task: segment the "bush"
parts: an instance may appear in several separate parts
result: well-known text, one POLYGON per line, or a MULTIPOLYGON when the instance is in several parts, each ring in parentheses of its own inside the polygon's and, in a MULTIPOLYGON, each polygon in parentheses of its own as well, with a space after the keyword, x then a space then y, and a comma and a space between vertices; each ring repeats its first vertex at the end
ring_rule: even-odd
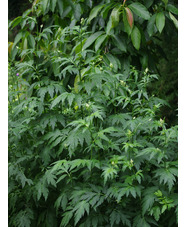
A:
MULTIPOLYGON (((48 226, 52 227, 63 226, 92 226, 97 227, 116 226, 177 226, 177 126, 168 127, 164 118, 160 118, 160 108, 169 104, 165 101, 155 96, 148 88, 159 78, 154 69, 136 61, 143 52, 140 48, 144 30, 140 28, 152 22, 152 16, 147 9, 155 5, 145 6, 139 3, 133 3, 125 8, 114 2, 91 6, 91 1, 76 1, 73 6, 70 1, 51 1, 34 1, 33 8, 11 22, 9 27, 21 26, 21 30, 15 38, 14 43, 9 43, 9 186, 9 226, 48 226), (121 18, 117 15, 120 11, 124 18, 124 32, 121 28, 121 18), (106 25, 101 26, 108 18, 108 11, 112 9, 110 18, 106 25), (50 21, 50 12, 53 12, 53 21, 50 21), (132 20, 132 13, 137 13, 132 20), (90 23, 94 22, 90 31, 90 23), (86 13, 90 14, 87 21, 86 13), (33 10, 33 16, 28 16, 33 10), (97 15, 101 12, 102 16, 97 15), (42 23, 38 24, 41 19, 42 23)), ((156 26, 161 33, 164 26, 157 21, 156 26)))

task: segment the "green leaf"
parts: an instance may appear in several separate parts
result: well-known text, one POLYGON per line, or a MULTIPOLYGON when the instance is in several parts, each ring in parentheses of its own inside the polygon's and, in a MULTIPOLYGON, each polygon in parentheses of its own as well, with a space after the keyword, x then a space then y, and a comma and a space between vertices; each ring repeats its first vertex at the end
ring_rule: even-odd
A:
POLYGON ((111 16, 110 15, 109 20, 106 27, 106 32, 109 36, 111 33, 111 31, 113 27, 111 16))
POLYGON ((10 22, 9 27, 12 27, 12 29, 18 25, 18 23, 19 25, 22 20, 22 17, 20 16, 14 19, 14 20, 10 22))
POLYGON ((81 218, 85 213, 85 210, 88 215, 89 213, 89 209, 90 205, 85 201, 84 200, 80 202, 74 207, 73 211, 77 211, 75 213, 75 227, 81 218))
POLYGON ((14 40, 14 45, 13 43, 12 49, 14 49, 14 48, 17 44, 23 37, 23 36, 22 32, 19 32, 16 36, 14 40))
POLYGON ((47 6, 48 8, 49 0, 42 0, 42 7, 44 15, 46 12, 47 6))
POLYGON ((124 39, 123 40, 117 35, 113 35, 113 37, 115 41, 116 46, 122 51, 125 52, 127 52, 126 45, 126 43, 124 39))
POLYGON ((146 20, 148 20, 150 17, 150 15, 146 7, 140 3, 136 2, 137 3, 133 3, 128 6, 134 13, 140 17, 141 17, 146 20))
POLYGON ((126 7, 125 9, 124 7, 123 14, 123 18, 124 28, 128 35, 130 35, 132 31, 133 23, 131 28, 131 25, 130 27, 129 20, 129 15, 127 15, 126 7))
POLYGON ((51 11, 54 12, 56 6, 57 0, 52 0, 50 1, 51 5, 51 11))
POLYGON ((56 176, 52 173, 49 171, 48 171, 44 174, 46 175, 46 179, 47 183, 53 185, 55 188, 56 186, 56 176))
POLYGON ((135 25, 134 27, 131 34, 131 39, 134 47, 138 50, 140 49, 141 38, 141 34, 139 30, 135 25))
POLYGON ((160 168, 155 171, 155 174, 156 172, 155 177, 158 177, 159 179, 160 184, 167 184, 170 192, 172 188, 176 182, 176 180, 175 176, 177 176, 177 171, 173 171, 172 168, 168 169, 160 168))
POLYGON ((146 8, 148 8, 153 4, 154 0, 144 0, 144 4, 146 8))
POLYGON ((143 215, 152 207, 154 203, 156 198, 155 194, 154 194, 157 189, 156 187, 152 187, 147 189, 144 191, 144 196, 142 200, 142 213, 143 215))
POLYGON ((165 17, 163 12, 159 12, 156 16, 156 26, 159 32, 161 33, 165 25, 165 17))
POLYGON ((35 47, 35 40, 32 34, 29 34, 28 39, 29 42, 31 47, 34 49, 35 47))
POLYGON ((102 8, 106 5, 104 4, 102 5, 100 4, 96 6, 91 10, 88 20, 88 23, 90 23, 92 19, 94 19, 102 8))
POLYGON ((152 36, 154 32, 154 27, 156 19, 156 14, 154 14, 149 20, 147 24, 147 31, 150 37, 151 36, 152 36))
POLYGON ((107 36, 105 33, 104 35, 102 35, 99 37, 98 38, 95 43, 95 51, 99 51, 98 50, 100 47, 102 43, 103 43, 107 36))
POLYGON ((60 226, 61 227, 66 227, 68 224, 73 215, 73 212, 72 211, 68 211, 64 213, 63 216, 60 226))
POLYGON ((83 51, 84 50, 90 46, 96 39, 104 33, 103 31, 99 31, 95 33, 90 36, 86 41, 83 47, 83 51))
POLYGON ((174 24, 177 29, 178 29, 178 22, 176 18, 169 12, 169 15, 174 24))
POLYGON ((153 208, 153 214, 156 221, 159 221, 161 212, 159 207, 157 206, 153 208))
POLYGON ((63 1, 61 0, 57 0, 58 2, 59 13, 61 17, 62 18, 64 10, 63 1))
POLYGON ((120 223, 120 214, 114 210, 111 214, 110 217, 110 219, 111 227, 115 226, 114 225, 115 222, 117 225, 120 223))
POLYGON ((125 9, 127 18, 127 20, 132 30, 133 24, 133 20, 134 22, 133 15, 130 9, 126 7, 125 9))
POLYGON ((170 4, 167 5, 167 10, 172 13, 178 15, 178 9, 174 6, 170 4))
POLYGON ((119 18, 120 12, 119 12, 121 8, 121 5, 120 5, 116 7, 112 10, 111 14, 112 26, 112 27, 116 27, 117 26, 119 22, 119 18))

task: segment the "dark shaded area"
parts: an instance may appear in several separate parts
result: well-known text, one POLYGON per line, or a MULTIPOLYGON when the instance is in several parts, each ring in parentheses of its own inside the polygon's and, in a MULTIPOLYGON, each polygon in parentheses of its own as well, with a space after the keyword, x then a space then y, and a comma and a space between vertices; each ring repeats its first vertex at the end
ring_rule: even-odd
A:
POLYGON ((163 49, 165 56, 159 55, 159 62, 157 66, 160 75, 159 76, 159 80, 153 84, 152 88, 154 93, 155 92, 157 96, 165 100, 169 103, 170 107, 163 107, 162 110, 162 116, 166 116, 166 119, 165 119, 169 126, 178 124, 177 108, 178 110, 178 40, 177 31, 172 23, 172 28, 168 29, 169 33, 165 32, 163 33, 161 37, 162 41, 161 44, 161 48, 163 49))
POLYGON ((32 6, 32 1, 26 0, 8 0, 8 19, 11 20, 21 15, 22 15, 23 12, 32 6))

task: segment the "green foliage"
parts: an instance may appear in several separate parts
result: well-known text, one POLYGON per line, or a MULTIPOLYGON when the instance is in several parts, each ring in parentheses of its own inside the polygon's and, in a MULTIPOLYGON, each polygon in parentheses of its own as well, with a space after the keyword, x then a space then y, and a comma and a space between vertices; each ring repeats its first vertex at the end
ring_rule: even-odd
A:
POLYGON ((155 37, 166 31, 168 25, 173 19, 169 17, 169 12, 176 14, 175 6, 169 6, 166 1, 159 2, 155 5, 152 1, 126 1, 122 3, 117 1, 104 1, 100 4, 90 1, 67 1, 35 0, 31 10, 27 11, 21 16, 9 23, 10 30, 19 25, 20 31, 16 36, 14 42, 9 44, 9 220, 10 226, 18 226, 22 227, 37 226, 69 227, 74 226, 86 227, 123 226, 135 227, 154 226, 177 226, 177 126, 169 127, 160 113, 163 106, 167 107, 168 103, 162 99, 158 98, 149 90, 158 78, 156 71, 156 61, 150 60, 149 56, 155 55, 157 50, 149 48, 147 44, 152 38, 153 45, 158 45, 155 37), (166 24, 161 20, 162 16, 166 19, 166 24))

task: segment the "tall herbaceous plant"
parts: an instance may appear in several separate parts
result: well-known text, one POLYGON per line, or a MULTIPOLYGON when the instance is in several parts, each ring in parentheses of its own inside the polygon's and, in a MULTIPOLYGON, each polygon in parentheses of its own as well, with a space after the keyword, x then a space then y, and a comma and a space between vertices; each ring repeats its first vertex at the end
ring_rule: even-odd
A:
POLYGON ((169 104, 156 96, 156 92, 152 89, 153 85, 159 78, 156 66, 161 35, 177 27, 177 13, 176 2, 165 0, 159 1, 147 0, 135 1, 105 0, 101 1, 81 0, 35 0, 31 8, 9 23, 9 29, 16 32, 14 42, 9 42, 9 227, 16 227, 123 227, 130 227, 177 226, 177 125, 169 126, 161 110, 162 106, 169 108, 169 104))

